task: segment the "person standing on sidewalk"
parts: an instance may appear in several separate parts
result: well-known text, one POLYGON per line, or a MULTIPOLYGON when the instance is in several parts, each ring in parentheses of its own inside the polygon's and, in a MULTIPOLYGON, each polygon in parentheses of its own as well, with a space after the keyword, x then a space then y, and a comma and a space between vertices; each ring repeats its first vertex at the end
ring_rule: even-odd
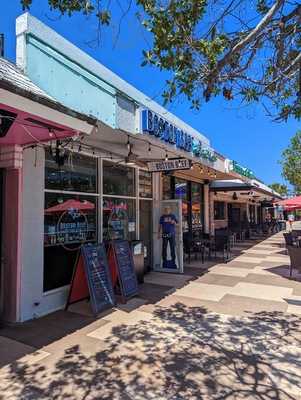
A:
POLYGON ((290 230, 292 230, 294 219, 295 221, 295 217, 293 213, 290 213, 288 216, 288 220, 290 228, 290 230))

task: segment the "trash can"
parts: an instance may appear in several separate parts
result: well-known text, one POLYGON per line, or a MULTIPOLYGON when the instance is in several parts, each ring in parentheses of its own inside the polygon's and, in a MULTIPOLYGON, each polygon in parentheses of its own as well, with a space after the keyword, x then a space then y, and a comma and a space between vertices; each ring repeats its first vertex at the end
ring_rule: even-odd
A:
POLYGON ((143 283, 144 281, 144 250, 143 241, 134 240, 130 242, 133 258, 135 271, 136 273, 137 279, 139 283, 143 283))

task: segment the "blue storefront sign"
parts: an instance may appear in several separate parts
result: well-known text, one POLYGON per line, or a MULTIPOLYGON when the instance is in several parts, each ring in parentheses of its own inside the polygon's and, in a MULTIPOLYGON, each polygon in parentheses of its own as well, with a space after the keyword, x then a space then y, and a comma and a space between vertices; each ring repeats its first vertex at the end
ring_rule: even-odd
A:
POLYGON ((142 132, 154 136, 160 140, 175 146, 177 148, 193 154, 196 157, 204 159, 210 162, 213 162, 217 160, 217 158, 211 150, 207 148, 203 148, 201 141, 196 139, 196 138, 173 125, 163 118, 155 113, 149 110, 142 110, 142 132))

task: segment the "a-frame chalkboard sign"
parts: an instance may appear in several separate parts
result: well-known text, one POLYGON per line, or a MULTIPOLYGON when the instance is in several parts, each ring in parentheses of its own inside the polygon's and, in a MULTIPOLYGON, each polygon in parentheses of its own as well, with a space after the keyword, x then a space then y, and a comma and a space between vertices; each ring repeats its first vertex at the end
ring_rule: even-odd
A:
POLYGON ((116 293, 120 295, 125 302, 125 300, 138 294, 138 284, 134 266, 133 256, 128 241, 124 240, 114 240, 110 242, 109 252, 113 253, 114 264, 113 268, 116 268, 117 272, 118 282, 118 288, 120 293, 116 293))
POLYGON ((102 311, 115 305, 115 298, 110 275, 105 248, 103 244, 88 244, 82 246, 78 260, 75 266, 66 307, 71 304, 90 297, 90 302, 93 313, 96 315, 102 311))

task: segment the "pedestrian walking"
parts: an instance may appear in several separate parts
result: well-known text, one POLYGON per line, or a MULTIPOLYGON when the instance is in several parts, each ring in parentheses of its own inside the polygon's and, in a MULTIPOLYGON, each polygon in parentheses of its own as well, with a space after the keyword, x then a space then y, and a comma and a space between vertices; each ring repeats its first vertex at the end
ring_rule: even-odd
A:
POLYGON ((290 228, 291 231, 293 227, 293 223, 295 219, 295 218, 294 214, 290 213, 288 216, 288 220, 290 228))

